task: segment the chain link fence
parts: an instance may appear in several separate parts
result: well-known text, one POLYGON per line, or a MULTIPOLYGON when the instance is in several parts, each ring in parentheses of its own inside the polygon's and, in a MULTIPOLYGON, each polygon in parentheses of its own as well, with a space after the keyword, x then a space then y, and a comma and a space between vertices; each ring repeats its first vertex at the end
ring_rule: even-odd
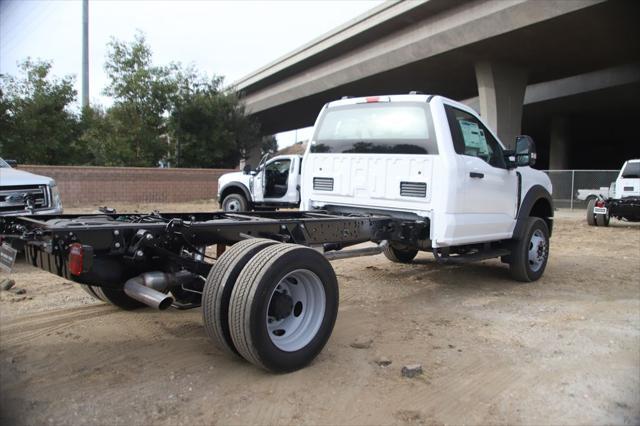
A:
POLYGON ((555 208, 568 208, 572 209, 585 208, 590 198, 601 194, 606 197, 608 195, 610 184, 616 180, 619 170, 545 170, 544 172, 548 174, 553 186, 553 197, 555 208))

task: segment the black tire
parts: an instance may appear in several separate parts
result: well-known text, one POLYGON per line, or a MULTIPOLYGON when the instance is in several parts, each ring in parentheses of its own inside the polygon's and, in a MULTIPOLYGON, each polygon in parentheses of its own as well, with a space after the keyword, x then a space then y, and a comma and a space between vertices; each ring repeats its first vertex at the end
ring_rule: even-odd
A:
POLYGON ((610 220, 610 216, 607 212, 607 214, 597 214, 595 215, 595 219, 597 226, 602 226, 606 227, 609 226, 610 220))
MULTIPOLYGON (((229 310, 229 318, 232 340, 239 353, 248 361, 267 370, 280 373, 295 371, 309 364, 321 351, 330 337, 338 313, 339 293, 335 272, 325 257, 317 251, 307 247, 293 244, 277 244, 263 250, 250 260, 242 271, 232 292, 229 310), (313 329, 304 326, 301 333, 296 334, 299 330, 292 331, 291 336, 305 336, 296 349, 284 350, 275 341, 279 338, 270 336, 267 324, 267 316, 272 314, 272 300, 276 294, 276 290, 287 278, 287 285, 299 285, 305 289, 308 283, 293 280, 289 277, 300 272, 312 277, 314 288, 322 290, 307 300, 321 301, 324 305, 324 309, 320 309, 317 304, 312 307, 302 307, 296 312, 299 303, 277 320, 287 321, 295 316, 304 324, 316 323, 313 329), (302 314, 311 316, 299 318, 302 314)), ((285 335, 275 333, 276 329, 273 333, 276 337, 285 335)))
POLYGON ((228 320, 229 304, 233 288, 243 268, 259 251, 278 242, 266 239, 250 239, 238 242, 220 256, 211 269, 205 282, 202 299, 203 317, 204 326, 206 333, 216 346, 231 354, 240 356, 232 341, 228 320))
POLYGON ((113 305, 124 310, 131 310, 140 308, 145 306, 144 304, 131 298, 125 294, 123 290, 102 287, 91 285, 81 285, 82 289, 96 299, 113 305))
POLYGON ((92 297, 98 300, 105 302, 105 300, 100 297, 95 291, 95 287, 90 285, 80 284, 80 287, 88 294, 92 297))
POLYGON ((410 263, 416 256, 418 252, 418 249, 410 248, 401 248, 395 247, 390 244, 383 250, 384 255, 393 262, 400 263, 410 263))
POLYGON ((543 274, 546 267, 549 254, 549 232, 547 224, 543 219, 536 217, 529 217, 526 222, 522 236, 517 238, 514 242, 513 249, 511 255, 510 271, 513 279, 524 282, 530 282, 538 280, 543 274), (529 256, 530 249, 535 249, 534 240, 533 241, 534 233, 538 242, 537 249, 540 255, 537 259, 539 263, 535 260, 531 260, 529 256), (539 243, 538 238, 542 238, 542 247, 539 243))
POLYGON ((595 206, 596 201, 595 197, 588 202, 587 207, 586 215, 587 217, 587 222, 589 226, 596 226, 598 225, 596 221, 595 215, 593 211, 595 206))
POLYGON ((222 203, 222 207, 223 211, 230 212, 247 211, 249 206, 248 202, 244 195, 236 193, 233 193, 228 195, 223 199, 222 203))

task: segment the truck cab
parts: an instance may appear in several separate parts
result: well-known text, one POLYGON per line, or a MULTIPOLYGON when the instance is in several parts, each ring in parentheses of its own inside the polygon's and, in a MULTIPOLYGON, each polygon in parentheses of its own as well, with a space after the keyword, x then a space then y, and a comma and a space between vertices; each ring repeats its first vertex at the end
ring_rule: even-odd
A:
POLYGON ((621 199, 628 197, 640 197, 640 159, 633 159, 625 162, 620 171, 615 182, 612 187, 611 198, 621 199))
POLYGON ((294 208, 299 206, 300 200, 300 183, 302 156, 296 155, 282 155, 271 158, 264 156, 256 170, 247 165, 243 171, 224 174, 218 179, 218 198, 221 207, 224 211, 231 212, 254 210, 274 210, 280 208, 294 208))
MULTIPOLYGON (((465 105, 440 96, 410 94, 343 99, 325 105, 316 122, 313 135, 304 157, 305 167, 302 173, 302 209, 380 213, 425 224, 426 234, 421 236, 421 246, 435 249, 466 246, 472 244, 513 240, 519 238, 528 218, 532 216, 543 220, 550 234, 552 226, 551 182, 545 174, 530 167, 536 161, 535 143, 526 135, 518 138, 516 151, 509 151, 475 111, 465 105)), ((397 247, 402 247, 402 237, 395 241, 397 247)))

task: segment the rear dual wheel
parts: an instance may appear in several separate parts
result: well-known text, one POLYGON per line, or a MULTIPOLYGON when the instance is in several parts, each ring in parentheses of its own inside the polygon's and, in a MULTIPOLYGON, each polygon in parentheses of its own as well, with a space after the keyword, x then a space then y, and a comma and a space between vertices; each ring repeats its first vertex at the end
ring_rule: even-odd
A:
POLYGON ((595 219, 597 226, 602 226, 606 227, 609 226, 610 220, 610 216, 607 210, 607 214, 597 214, 595 215, 595 219))
POLYGON ((589 226, 597 226, 596 219, 596 215, 594 212, 595 205, 596 201, 597 200, 593 198, 591 199, 590 199, 587 205, 587 212, 586 214, 587 218, 587 222, 589 226))
POLYGON ((230 354, 239 355, 231 337, 228 318, 229 304, 233 288, 241 272, 247 263, 260 251, 278 242, 272 240, 256 238, 242 241, 237 243, 223 253, 210 270, 204 287, 202 299, 203 313, 203 320, 206 333, 216 346, 230 354))
POLYGON ((598 214, 594 213, 594 209, 596 205, 597 199, 592 199, 589 200, 587 207, 587 221, 588 225, 593 226, 609 226, 610 220, 610 215, 608 209, 606 214, 598 214))
POLYGON ((251 363, 274 372, 285 372, 294 371, 307 365, 318 355, 328 340, 336 320, 338 305, 338 291, 337 280, 332 267, 323 255, 310 248, 298 245, 260 242, 249 243, 256 240, 249 240, 235 245, 222 256, 232 253, 216 273, 212 273, 207 281, 203 303, 205 327, 214 341, 228 352, 237 353, 251 363), (233 276, 237 269, 241 270, 235 280, 223 278, 233 276), (228 303, 225 316, 224 304, 228 303), (227 302, 225 296, 231 291, 227 302), (258 251, 250 256, 249 251, 258 251))

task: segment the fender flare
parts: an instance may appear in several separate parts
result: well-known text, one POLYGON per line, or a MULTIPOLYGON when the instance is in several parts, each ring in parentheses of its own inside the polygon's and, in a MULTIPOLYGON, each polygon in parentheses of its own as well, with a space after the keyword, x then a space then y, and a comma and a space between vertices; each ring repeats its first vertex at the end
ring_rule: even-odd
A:
POLYGON ((535 203, 541 199, 543 199, 547 201, 550 207, 549 215, 543 218, 547 223, 549 230, 549 237, 552 233, 554 210, 551 194, 542 185, 534 185, 529 190, 523 199, 519 207, 517 215, 516 225, 514 229, 513 236, 514 238, 518 238, 524 230, 525 222, 530 215, 535 203))
POLYGON ((219 202, 220 207, 222 207, 223 198, 222 195, 225 191, 231 188, 237 188, 241 190, 250 205, 252 205, 253 201, 250 193, 247 187, 243 183, 236 181, 232 181, 222 187, 219 192, 220 195, 219 202))

